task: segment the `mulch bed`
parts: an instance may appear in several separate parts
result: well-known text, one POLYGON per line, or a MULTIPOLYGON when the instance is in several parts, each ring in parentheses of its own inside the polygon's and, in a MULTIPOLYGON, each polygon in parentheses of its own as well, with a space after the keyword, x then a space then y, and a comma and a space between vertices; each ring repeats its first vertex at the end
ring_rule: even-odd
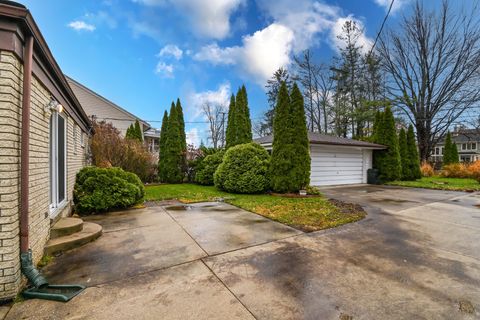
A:
POLYGON ((344 202, 336 199, 328 199, 330 203, 331 203, 340 209, 341 213, 345 214, 345 215, 362 213, 366 215, 367 214, 363 207, 357 204, 344 202))

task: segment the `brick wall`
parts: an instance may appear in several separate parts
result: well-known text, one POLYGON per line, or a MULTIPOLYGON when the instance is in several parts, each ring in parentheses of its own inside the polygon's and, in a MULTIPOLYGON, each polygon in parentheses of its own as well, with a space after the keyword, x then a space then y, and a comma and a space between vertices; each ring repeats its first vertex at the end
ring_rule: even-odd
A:
MULTIPOLYGON (((0 299, 12 298, 16 295, 22 284, 22 278, 20 274, 19 247, 19 211, 20 189, 20 151, 22 79, 22 64, 12 53, 1 51, 0 56, 0 204, 0 299)), ((36 263, 42 257, 44 247, 49 238, 50 223, 49 210, 49 124, 50 114, 45 112, 44 108, 50 100, 51 94, 34 75, 32 81, 30 137, 30 205, 29 218, 30 234, 29 243, 36 263)), ((70 213, 75 174, 85 165, 85 149, 81 144, 81 130, 71 117, 67 117, 67 204, 58 215, 65 216, 70 213)))

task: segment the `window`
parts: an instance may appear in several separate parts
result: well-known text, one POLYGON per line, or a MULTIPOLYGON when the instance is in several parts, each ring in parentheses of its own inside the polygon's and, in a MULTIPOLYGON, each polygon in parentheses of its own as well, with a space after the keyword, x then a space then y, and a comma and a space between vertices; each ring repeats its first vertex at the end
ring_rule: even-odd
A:
POLYGON ((73 126, 73 147, 74 153, 76 156, 77 152, 78 145, 77 140, 77 126, 75 123, 73 126))
POLYGON ((440 153, 440 149, 441 148, 437 147, 436 146, 434 154, 437 155, 441 154, 440 153))
POLYGON ((467 144, 466 143, 462 143, 461 148, 461 150, 466 150, 467 148, 467 144))
POLYGON ((66 119, 61 115, 56 112, 53 112, 50 118, 50 154, 49 158, 50 162, 50 216, 53 218, 58 212, 58 208, 64 205, 66 198, 66 119))
POLYGON ((81 147, 84 148, 85 146, 84 138, 85 138, 84 134, 80 129, 80 139, 81 147))
POLYGON ((443 155, 444 147, 440 147, 440 154, 443 155))
POLYGON ((471 150, 476 150, 477 149, 477 145, 474 141, 472 144, 471 142, 471 150))

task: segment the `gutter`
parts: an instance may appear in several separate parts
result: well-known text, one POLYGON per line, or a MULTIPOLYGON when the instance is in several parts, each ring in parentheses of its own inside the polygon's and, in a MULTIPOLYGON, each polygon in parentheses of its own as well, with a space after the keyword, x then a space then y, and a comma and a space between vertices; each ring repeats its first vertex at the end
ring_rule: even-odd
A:
POLYGON ((47 281, 33 265, 32 257, 32 253, 29 247, 29 155, 30 113, 31 91, 32 68, 33 56, 33 46, 34 40, 32 35, 26 37, 24 52, 23 84, 22 103, 22 117, 21 140, 21 188, 20 192, 21 198, 20 221, 20 249, 21 271, 34 286, 38 288, 49 285, 47 281))

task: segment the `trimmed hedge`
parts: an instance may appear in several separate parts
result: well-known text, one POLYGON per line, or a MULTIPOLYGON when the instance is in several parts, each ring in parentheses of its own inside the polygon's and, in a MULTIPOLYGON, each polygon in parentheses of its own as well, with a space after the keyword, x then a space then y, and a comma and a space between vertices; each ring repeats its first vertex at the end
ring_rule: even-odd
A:
POLYGON ((234 193, 260 193, 266 191, 269 186, 270 182, 267 175, 270 159, 268 152, 262 147, 255 143, 248 143, 239 145, 229 148, 214 175, 214 182, 216 187, 223 190, 234 193))
POLYGON ((214 185, 214 174, 218 167, 222 162, 225 152, 222 150, 210 155, 207 155, 202 161, 195 175, 195 182, 204 185, 214 185))
POLYGON ((128 172, 116 167, 110 168, 86 167, 77 173, 74 189, 73 198, 76 212, 83 215, 109 211, 115 209, 127 208, 143 201, 145 191, 144 186, 140 179, 134 173, 128 172))

